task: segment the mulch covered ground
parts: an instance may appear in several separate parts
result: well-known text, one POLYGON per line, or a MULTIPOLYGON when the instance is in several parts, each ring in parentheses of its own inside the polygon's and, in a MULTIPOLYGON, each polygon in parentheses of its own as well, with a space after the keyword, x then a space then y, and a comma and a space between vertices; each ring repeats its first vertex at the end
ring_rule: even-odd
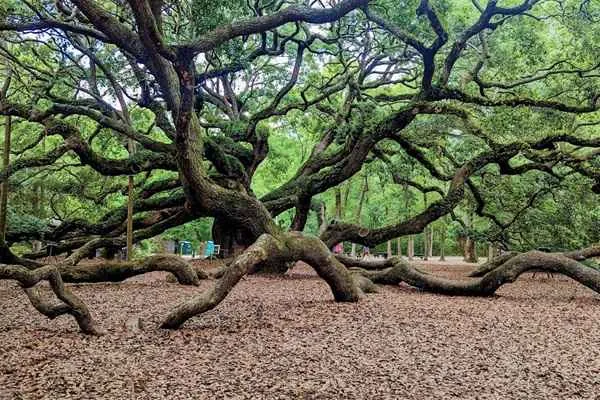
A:
MULTIPOLYGON (((36 312, 14 282, 0 282, 0 399, 328 399, 426 399, 430 398, 491 399, 600 399, 600 296, 564 277, 526 276, 502 289, 495 298, 445 297, 423 293, 405 286, 388 287, 356 304, 335 304, 327 286, 306 266, 296 266, 290 275, 282 278, 251 276, 242 281, 217 309, 190 321, 179 332, 156 329, 157 322, 176 303, 203 289, 168 283, 161 273, 134 278, 126 283, 75 285, 75 292, 83 298, 108 334, 100 338, 81 335, 70 316, 50 321, 36 312), (140 316, 143 330, 137 332, 129 327, 140 316)), ((425 268, 450 277, 463 277, 471 267, 433 264, 425 268)))

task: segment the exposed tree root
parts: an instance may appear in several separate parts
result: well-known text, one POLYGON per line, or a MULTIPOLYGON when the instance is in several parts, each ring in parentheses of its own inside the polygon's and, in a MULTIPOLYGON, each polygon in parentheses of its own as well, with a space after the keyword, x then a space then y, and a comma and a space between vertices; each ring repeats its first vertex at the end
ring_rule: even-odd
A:
POLYGON ((494 294, 498 288, 507 283, 513 282, 523 273, 532 270, 544 271, 563 274, 588 287, 600 294, 600 271, 588 267, 563 254, 530 251, 507 258, 505 262, 488 272, 480 278, 462 281, 455 281, 422 272, 400 259, 394 258, 370 266, 370 269, 365 269, 365 262, 353 261, 346 265, 354 267, 352 271, 369 279, 375 283, 395 285, 404 282, 425 291, 448 295, 471 296, 489 296, 494 294))
POLYGON ((93 320, 85 303, 74 294, 65 286, 58 270, 53 266, 46 266, 33 270, 29 270, 22 266, 0 264, 0 279, 8 279, 17 280, 23 287, 31 303, 39 312, 52 319, 64 314, 69 314, 74 317, 78 324, 81 331, 87 334, 98 335, 102 334, 93 320), (42 280, 47 280, 56 296, 63 303, 55 304, 50 303, 42 297, 38 291, 34 286, 42 280))
POLYGON ((172 310, 162 322, 161 327, 175 330, 190 318, 216 307, 227 295, 243 276, 256 270, 264 263, 283 263, 293 261, 303 261, 313 266, 319 276, 325 280, 329 285, 336 301, 345 302, 354 302, 359 300, 360 290, 355 280, 343 265, 331 254, 327 248, 319 239, 296 232, 276 237, 266 234, 259 236, 258 240, 226 267, 223 274, 210 289, 182 303, 172 310))

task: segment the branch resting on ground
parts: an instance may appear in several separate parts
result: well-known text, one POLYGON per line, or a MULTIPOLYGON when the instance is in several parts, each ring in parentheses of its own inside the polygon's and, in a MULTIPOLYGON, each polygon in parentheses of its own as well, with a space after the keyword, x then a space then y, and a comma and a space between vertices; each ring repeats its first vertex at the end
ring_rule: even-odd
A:
POLYGON ((85 303, 74 294, 65 286, 58 269, 53 266, 45 266, 32 271, 22 266, 0 264, 0 279, 9 279, 18 281, 21 285, 26 293, 31 303, 39 312, 52 319, 65 314, 69 314, 74 317, 83 333, 95 335, 99 335, 103 333, 96 325, 85 303), (49 302, 41 296, 35 285, 44 280, 48 281, 52 290, 61 303, 55 304, 49 302))
MULTIPOLYGON (((538 251, 533 251, 517 254, 511 254, 497 258, 495 262, 488 264, 489 270, 480 277, 462 281, 451 280, 421 271, 399 258, 393 258, 378 262, 368 262, 357 260, 342 256, 336 258, 350 268, 351 272, 362 276, 377 284, 396 285, 402 282, 425 291, 439 294, 465 296, 491 296, 504 284, 514 282, 521 274, 532 270, 559 273, 565 275, 600 294, 600 271, 586 266, 575 260, 573 254, 585 254, 587 249, 578 252, 562 253, 546 253, 538 251)), ((595 252, 589 251, 587 255, 595 252)))

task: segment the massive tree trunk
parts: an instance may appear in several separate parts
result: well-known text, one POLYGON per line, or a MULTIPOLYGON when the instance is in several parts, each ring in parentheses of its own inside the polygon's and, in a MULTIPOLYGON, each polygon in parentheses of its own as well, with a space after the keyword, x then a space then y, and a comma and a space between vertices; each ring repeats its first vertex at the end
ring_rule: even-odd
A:
POLYGON ((214 308, 223 300, 243 276, 256 270, 266 262, 273 264, 303 261, 312 266, 320 277, 328 283, 336 301, 349 302, 356 302, 359 298, 360 290, 352 276, 342 264, 336 259, 325 245, 317 238, 306 235, 299 232, 293 232, 277 237, 267 234, 263 235, 253 244, 234 260, 225 270, 223 274, 210 289, 182 303, 170 312, 162 323, 161 327, 172 329, 179 327, 190 318, 214 308))
POLYGON ((241 252, 252 244, 251 239, 252 235, 242 227, 235 227, 228 224, 226 220, 218 218, 215 218, 212 228, 212 236, 214 243, 220 245, 222 254, 226 258, 233 257, 241 253, 241 252))

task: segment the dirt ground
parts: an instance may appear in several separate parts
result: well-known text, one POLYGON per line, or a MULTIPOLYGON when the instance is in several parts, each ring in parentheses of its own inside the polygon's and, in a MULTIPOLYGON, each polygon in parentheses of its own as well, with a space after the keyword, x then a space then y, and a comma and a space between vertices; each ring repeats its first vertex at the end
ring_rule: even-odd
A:
MULTIPOLYGON (((0 399, 450 399, 600 399, 600 296, 564 277, 525 276, 512 285, 504 286, 494 298, 445 297, 423 293, 405 286, 387 287, 356 304, 335 304, 328 288, 307 266, 297 266, 284 278, 258 276, 246 277, 217 309, 190 321, 179 331, 158 330, 157 322, 175 304, 207 287, 185 287, 166 282, 164 274, 154 273, 119 284, 74 285, 75 292, 83 298, 108 334, 102 337, 90 337, 77 333, 77 326, 69 316, 50 321, 33 310, 15 283, 0 281, 0 399), (136 332, 127 327, 140 316, 143 330, 136 332)), ((464 277, 470 266, 430 263, 424 268, 448 277, 464 277)))

